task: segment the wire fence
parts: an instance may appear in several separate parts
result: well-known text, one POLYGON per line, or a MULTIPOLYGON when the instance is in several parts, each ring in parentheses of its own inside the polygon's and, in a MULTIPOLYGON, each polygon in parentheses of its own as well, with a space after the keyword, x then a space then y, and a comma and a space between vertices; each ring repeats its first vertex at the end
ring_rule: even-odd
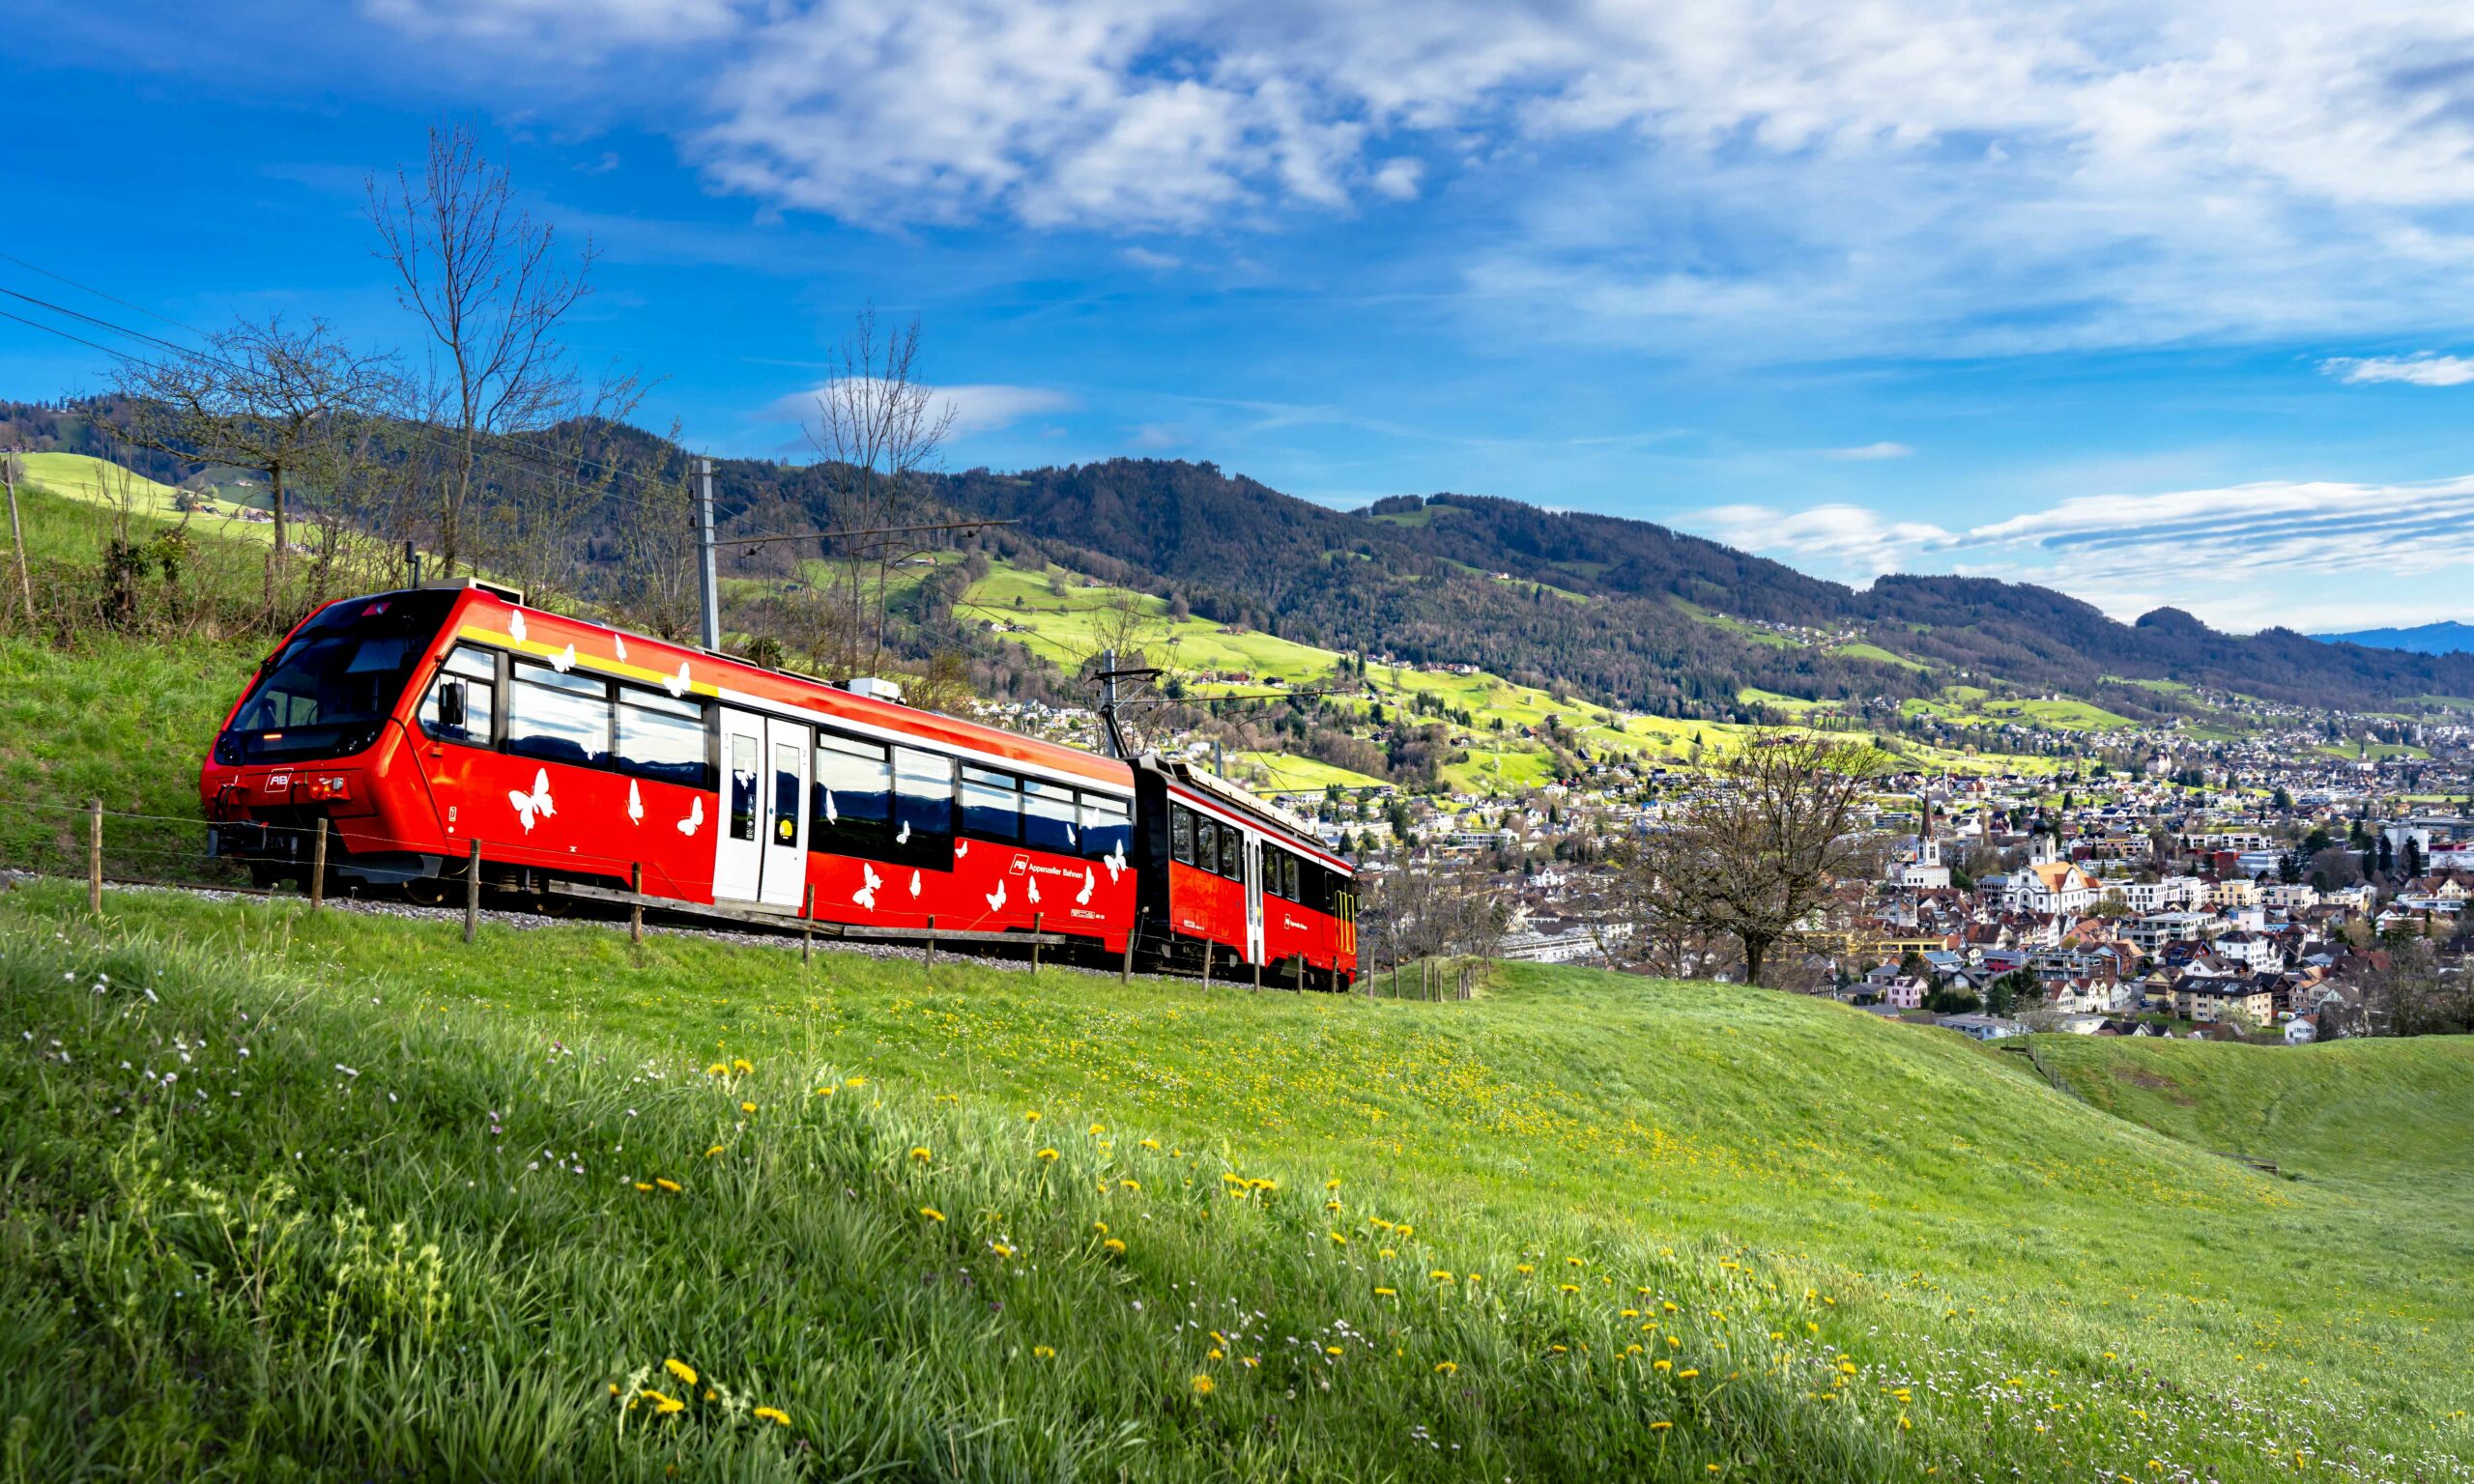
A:
MULTIPOLYGON (((92 908, 100 910, 104 886, 155 886, 307 899, 312 908, 370 889, 341 872, 349 862, 344 830, 323 814, 292 821, 219 823, 195 816, 104 808, 100 801, 0 798, 0 865, 11 870, 87 882, 92 908), (218 848, 218 834, 236 829, 265 832, 280 848, 256 857, 259 870, 218 848)), ((1136 975, 1194 981, 1207 992, 1343 988, 1337 971, 1290 955, 1264 963, 1234 945, 1177 930, 1150 905, 1137 909, 1120 949, 1106 938, 1047 928, 1036 919, 1027 935, 947 926, 940 934, 935 915, 871 934, 868 926, 820 916, 812 889, 797 916, 739 912, 644 892, 643 863, 582 852, 568 858, 613 885, 587 893, 551 888, 515 894, 535 910, 625 912, 631 932, 641 939, 647 911, 676 927, 736 932, 757 928, 803 935, 810 952, 817 931, 860 942, 886 938, 918 945, 929 963, 941 953, 1026 955, 1036 970, 1044 948, 1062 947, 1080 967, 1114 967, 1122 980, 1136 975)), ((349 843, 364 857, 374 849, 426 858, 440 873, 411 883, 422 905, 464 907, 466 942, 472 941, 486 898, 494 909, 506 905, 507 886, 486 880, 486 842, 407 841, 354 826, 349 843)), ((1472 998, 1470 967, 1422 958, 1411 965, 1393 962, 1388 974, 1360 972, 1347 987, 1366 997, 1435 1001, 1472 998)))

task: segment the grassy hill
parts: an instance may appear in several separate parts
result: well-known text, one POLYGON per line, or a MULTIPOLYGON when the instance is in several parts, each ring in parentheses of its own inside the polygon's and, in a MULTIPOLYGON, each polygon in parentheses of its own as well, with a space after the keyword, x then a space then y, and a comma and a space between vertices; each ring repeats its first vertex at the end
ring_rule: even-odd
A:
POLYGON ((0 1355, 14 1384, 5 1476, 730 1478, 2467 1478, 2462 1356, 2474 1330, 2474 1237, 2438 1212, 2474 1168, 2474 1056, 2435 1042, 2273 1053, 2083 1042, 2053 1049, 2071 1078, 2158 1097, 2143 1124, 2054 1091, 2015 1058, 1822 1003, 1728 986, 1658 985, 1570 969, 1507 968, 1479 1001, 1445 1005, 1240 993, 1087 976, 782 952, 572 927, 485 933, 465 951, 448 925, 118 893, 96 925, 73 890, 27 885, 0 899, 1 1120, 0 1355), (2245 1149, 2311 1151, 2301 1181, 2273 1178, 2208 1152, 2263 1101, 2276 1106, 2245 1149), (2382 1156, 2393 1179, 2320 1175, 2433 1100, 2457 1109, 2382 1156))

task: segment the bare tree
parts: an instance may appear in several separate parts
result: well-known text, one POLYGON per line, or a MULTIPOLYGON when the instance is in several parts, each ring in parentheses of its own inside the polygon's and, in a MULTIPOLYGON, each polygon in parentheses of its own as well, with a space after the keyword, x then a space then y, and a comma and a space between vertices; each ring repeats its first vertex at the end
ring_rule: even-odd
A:
MULTIPOLYGON (((666 640, 678 640, 697 631, 700 595, 689 464, 682 460, 674 478, 638 480, 633 513, 619 528, 619 573, 611 595, 624 618, 666 640)), ((673 423, 669 442, 676 444, 680 428, 673 423)))
POLYGON ((888 581, 899 562, 925 550, 915 533, 898 530, 926 505, 919 476, 932 468, 954 421, 954 408, 917 379, 921 333, 916 318, 898 330, 881 331, 873 305, 858 314, 849 333, 832 353, 830 377, 816 397, 817 416, 807 429, 812 443, 826 463, 830 521, 837 529, 858 532, 834 542, 839 600, 847 613, 846 650, 833 667, 844 677, 877 668, 886 646, 888 581))
POLYGON ((265 568, 265 603, 271 613, 276 608, 291 546, 288 504, 291 481, 313 469, 326 454, 330 420, 352 410, 386 403, 400 380, 391 357, 358 353, 340 341, 321 319, 293 329, 277 315, 262 323, 244 320, 211 336, 203 350, 177 353, 160 361, 123 360, 115 376, 124 420, 114 430, 129 442, 199 462, 260 471, 267 474, 273 538, 265 568))
POLYGON ((24 617, 29 629, 33 629, 37 621, 34 600, 25 551, 23 531, 17 497, 17 484, 23 476, 24 466, 19 451, 14 449, 0 450, 0 482, 5 482, 17 583, 23 605, 24 617))
MULTIPOLYGON (((505 461, 501 474, 477 495, 471 524, 474 548, 528 594, 574 590, 579 535, 589 519, 606 504, 618 476, 619 428, 640 405, 646 387, 640 376, 614 369, 542 429, 529 436, 523 458, 505 461)), ((645 518, 640 509, 628 515, 628 525, 645 518)), ((690 525, 682 516, 679 528, 685 532, 690 525)))
POLYGON ((1837 882, 1865 874, 1872 863, 1872 847, 1853 834, 1856 808, 1883 758, 1871 746, 1815 734, 1762 731, 1715 758, 1704 785, 1654 832, 1637 838, 1623 851, 1627 893, 1651 936, 1732 938, 1741 951, 1747 983, 1759 983, 1773 951, 1794 938, 1829 905, 1837 882))
POLYGON ((444 410, 452 414, 458 449, 439 492, 437 545, 443 572, 450 575, 464 551, 464 516, 483 444, 492 438, 533 431, 554 422, 575 398, 578 384, 560 335, 561 322, 590 290, 589 277, 595 253, 589 240, 570 266, 560 261, 555 225, 535 219, 514 202, 509 171, 485 157, 469 124, 430 128, 425 162, 417 182, 400 169, 389 186, 373 176, 364 181, 367 212, 397 279, 399 302, 423 322, 444 359, 444 410))

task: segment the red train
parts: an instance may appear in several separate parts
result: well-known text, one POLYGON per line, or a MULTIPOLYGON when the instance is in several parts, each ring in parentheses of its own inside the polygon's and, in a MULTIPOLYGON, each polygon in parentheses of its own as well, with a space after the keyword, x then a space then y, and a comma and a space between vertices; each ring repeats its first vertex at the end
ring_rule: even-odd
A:
POLYGON ((906 706, 863 683, 843 688, 524 607, 513 592, 472 583, 342 599, 308 616, 263 664, 215 741, 199 781, 218 854, 245 861, 261 883, 305 875, 316 818, 330 821, 329 872, 434 901, 462 887, 476 841, 483 885, 551 899, 554 882, 622 891, 640 875, 645 897, 843 925, 848 933, 1002 943, 1002 933, 1061 933, 1092 959, 1123 956, 1132 933, 1137 961, 1305 987, 1348 988, 1357 972, 1352 870, 1296 820, 1218 779, 1148 756, 1131 764, 906 706))

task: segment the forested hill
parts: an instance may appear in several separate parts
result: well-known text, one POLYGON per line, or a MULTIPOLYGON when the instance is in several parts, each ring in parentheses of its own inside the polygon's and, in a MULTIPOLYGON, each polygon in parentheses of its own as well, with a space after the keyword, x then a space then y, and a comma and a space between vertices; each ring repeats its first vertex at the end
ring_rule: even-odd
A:
POLYGON ((1074 548, 1123 563, 1149 585, 1170 585, 1203 614, 1320 642, 1575 684, 1636 705, 1732 699, 1742 686, 1827 699, 1930 695, 1959 673, 2102 699, 2129 714, 2154 713, 2160 697, 2121 681, 2170 679, 2298 703, 2378 709, 2405 697, 2474 695, 2474 655, 2431 656, 2318 642, 2287 629, 2247 637, 2221 634, 2170 608, 2124 625, 2076 598, 2033 585, 1947 577, 1886 577, 1861 591, 1649 522, 1544 510, 1510 499, 1457 495, 1394 498, 1353 514, 1321 507, 1201 463, 1117 460, 1010 474, 974 471, 942 480, 946 501, 968 512, 1011 519, 1053 551, 1074 548))

